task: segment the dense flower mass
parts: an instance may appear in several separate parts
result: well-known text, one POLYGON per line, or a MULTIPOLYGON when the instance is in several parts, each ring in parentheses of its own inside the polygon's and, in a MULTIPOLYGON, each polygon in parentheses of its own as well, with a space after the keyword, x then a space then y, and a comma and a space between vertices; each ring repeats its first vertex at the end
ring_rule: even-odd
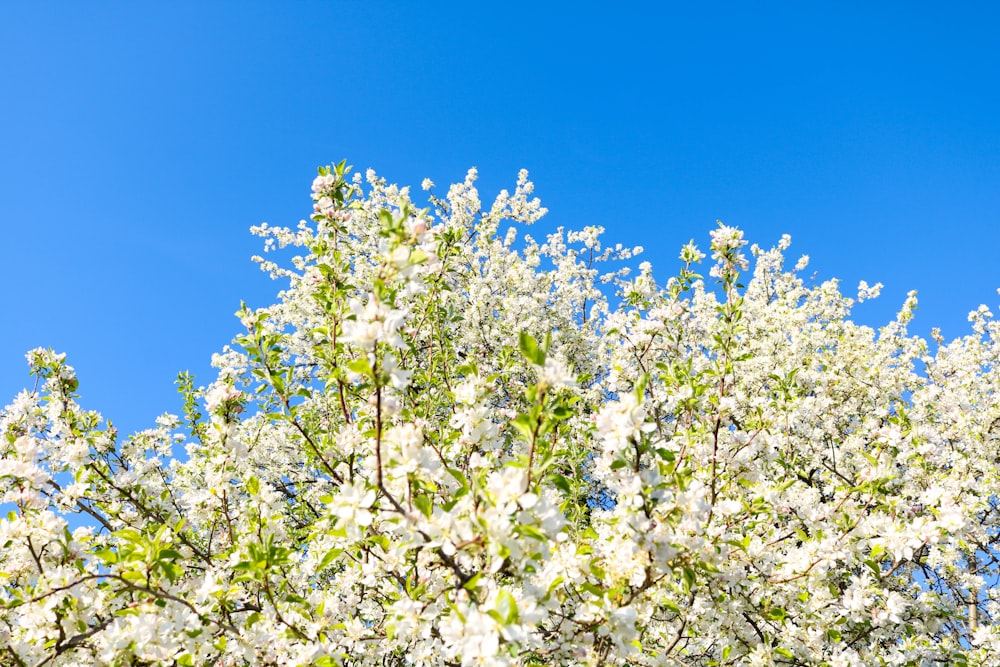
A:
MULTIPOLYGON (((203 389, 181 374, 182 416, 164 415, 149 429, 123 438, 98 415, 79 406, 77 377, 63 355, 38 348, 27 355, 36 388, 21 393, 0 413, 0 496, 10 511, 0 526, 0 665, 283 665, 692 665, 1000 665, 997 539, 1000 496, 1000 327, 985 307, 973 313, 971 336, 929 342, 906 333, 917 300, 911 293, 895 320, 876 331, 850 321, 852 304, 834 279, 817 284, 799 277, 808 257, 785 269, 786 235, 771 250, 748 244, 739 230, 719 225, 703 253, 693 241, 681 250, 679 272, 661 284, 647 262, 627 270, 638 249, 604 245, 601 227, 557 231, 539 243, 521 230, 545 214, 525 173, 488 208, 480 202, 475 170, 441 197, 428 179, 429 207, 416 208, 407 190, 340 165, 322 169, 312 185, 313 214, 293 229, 258 226, 267 249, 293 248, 299 253, 286 264, 257 257, 263 269, 289 284, 275 305, 237 313, 245 331, 214 359, 219 376, 203 389), (708 279, 696 272, 708 256, 708 279)), ((856 300, 876 297, 880 286, 861 284, 856 300)))

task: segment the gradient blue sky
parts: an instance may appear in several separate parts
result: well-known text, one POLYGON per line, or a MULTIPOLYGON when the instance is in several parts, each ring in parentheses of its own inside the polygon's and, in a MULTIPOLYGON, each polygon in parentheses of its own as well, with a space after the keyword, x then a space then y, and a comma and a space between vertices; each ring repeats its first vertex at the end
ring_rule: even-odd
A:
POLYGON ((550 214, 538 230, 603 224, 611 240, 644 245, 661 279, 676 269, 678 247, 693 236, 704 248, 716 218, 745 229, 750 239, 769 246, 786 232, 793 236, 792 254, 808 253, 820 278, 841 277, 848 293, 863 279, 886 284, 882 298, 856 310, 856 319, 875 325, 890 318, 910 288, 921 294, 914 331, 940 326, 949 338, 968 333, 966 314, 981 303, 996 306, 1000 276, 995 259, 1000 233, 1000 4, 907 2, 701 3, 166 2, 20 2, 0 3, 0 223, 3 233, 0 404, 29 382, 23 353, 36 345, 66 351, 81 375, 82 402, 129 430, 145 427, 161 412, 181 410, 172 380, 187 368, 205 385, 211 378, 208 361, 240 327, 233 316, 241 298, 256 306, 268 304, 277 288, 248 261, 261 245, 246 229, 261 222, 292 225, 309 213, 309 186, 317 165, 346 159, 358 168, 373 167, 390 180, 417 185, 425 175, 444 186, 477 165, 484 198, 513 183, 518 168, 527 167, 550 214))

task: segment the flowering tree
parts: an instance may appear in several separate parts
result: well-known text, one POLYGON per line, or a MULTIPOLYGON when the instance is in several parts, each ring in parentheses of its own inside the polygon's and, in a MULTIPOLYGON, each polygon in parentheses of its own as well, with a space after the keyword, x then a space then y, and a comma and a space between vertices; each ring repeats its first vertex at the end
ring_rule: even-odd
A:
MULTIPOLYGON (((40 349, 27 354, 37 387, 21 393, 0 415, 0 492, 11 511, 0 524, 0 665, 891 665, 1000 664, 997 543, 1000 436, 1000 327, 984 307, 972 314, 973 335, 947 343, 935 334, 935 348, 905 330, 917 302, 911 294, 894 320, 876 332, 849 320, 852 304, 833 280, 814 285, 783 266, 788 237, 769 250, 747 245, 739 231, 722 225, 711 233, 709 282, 694 271, 705 257, 693 243, 682 248, 680 273, 659 285, 645 262, 633 278, 623 266, 636 251, 602 245, 599 228, 554 233, 541 245, 518 231, 544 214, 523 171, 514 190, 481 207, 474 173, 419 211, 405 188, 353 175, 343 163, 321 170, 313 185, 314 213, 296 229, 257 227, 268 248, 299 248, 289 267, 257 258, 264 269, 289 283, 276 305, 237 313, 246 331, 213 360, 219 377, 203 390, 182 373, 183 414, 126 438, 77 403, 78 380, 63 355, 40 349)), ((878 292, 862 283, 858 301, 878 292)))

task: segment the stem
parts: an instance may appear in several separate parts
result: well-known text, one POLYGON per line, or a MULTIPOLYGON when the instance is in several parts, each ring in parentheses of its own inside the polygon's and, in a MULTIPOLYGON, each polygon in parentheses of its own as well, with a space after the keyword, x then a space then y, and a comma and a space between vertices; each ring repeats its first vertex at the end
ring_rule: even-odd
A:
POLYGON ((376 434, 375 432, 376 444, 377 482, 379 489, 384 491, 381 449, 382 423, 381 413, 382 411, 382 387, 376 388, 376 434))

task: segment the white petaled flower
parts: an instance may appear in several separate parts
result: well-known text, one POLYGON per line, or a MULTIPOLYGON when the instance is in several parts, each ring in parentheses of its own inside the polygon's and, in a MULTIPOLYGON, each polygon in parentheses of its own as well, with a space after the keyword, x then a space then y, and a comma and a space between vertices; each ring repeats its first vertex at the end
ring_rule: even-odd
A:
POLYGON ((336 181, 335 175, 330 174, 317 176, 313 181, 311 190, 314 194, 314 197, 321 196, 320 194, 332 186, 336 181))
POLYGON ((357 299, 351 299, 349 306, 351 311, 355 315, 355 319, 345 321, 342 326, 345 339, 358 345, 368 352, 373 351, 377 342, 382 342, 396 348, 403 347, 403 341, 399 335, 399 331, 405 320, 405 312, 389 308, 379 302, 373 293, 363 307, 357 299))
POLYGON ((459 404, 472 405, 476 403, 480 394, 479 380, 478 376, 472 376, 466 380, 456 384, 453 388, 455 399, 459 404))
POLYGON ((498 655, 500 636, 494 620, 488 614, 481 612, 477 607, 465 606, 460 611, 464 620, 454 613, 448 616, 441 624, 441 637, 452 656, 461 657, 462 667, 485 664, 494 664, 490 659, 498 655))
POLYGON ((333 514, 343 520, 349 525, 366 526, 371 525, 373 518, 373 514, 370 510, 376 499, 375 491, 367 487, 364 481, 360 480, 352 484, 341 487, 340 492, 334 499, 331 507, 333 514))
POLYGON ((645 422, 645 411, 636 398, 634 394, 628 393, 616 402, 605 406, 597 416, 596 427, 607 443, 614 443, 615 449, 625 447, 631 439, 641 431, 648 431, 649 429, 645 422))
POLYGON ((423 242, 429 229, 427 218, 422 217, 412 217, 409 222, 411 232, 417 240, 419 242, 423 242))
POLYGON ((324 196, 317 200, 314 206, 314 210, 319 214, 328 216, 333 214, 335 210, 335 206, 332 199, 329 197, 324 196))
POLYGON ((883 286, 883 283, 877 283, 871 287, 865 280, 859 281, 857 299, 859 303, 869 299, 873 299, 878 297, 883 286))
POLYGON ((387 375, 392 386, 397 390, 401 391, 409 385, 410 379, 412 372, 400 369, 397 362, 396 357, 391 354, 386 354, 382 361, 382 371, 387 375))
POLYGON ((400 245, 391 250, 386 259, 387 263, 394 268, 399 276, 405 280, 413 276, 416 270, 416 266, 410 263, 410 249, 406 246, 400 245))
POLYGON ((219 408, 230 402, 241 399, 242 393, 231 385, 225 382, 216 382, 211 385, 204 395, 206 409, 210 415, 217 416, 219 412, 219 408))
POLYGON ((549 355, 545 360, 544 364, 539 370, 539 381, 543 386, 556 388, 563 387, 576 387, 576 379, 567 369, 563 362, 549 355))
POLYGON ((680 259, 686 263, 692 264, 695 263, 699 263, 705 256, 705 254, 699 250, 693 241, 693 240, 681 248, 680 259))
POLYGON ((898 624, 903 622, 903 616, 908 606, 905 598, 896 591, 891 591, 887 597, 886 602, 886 608, 887 620, 892 623, 898 624))
POLYGON ((722 254, 730 250, 735 250, 741 248, 747 243, 743 238, 743 232, 738 229, 720 224, 720 228, 710 231, 711 241, 711 247, 714 252, 713 257, 715 260, 721 258, 722 254))
POLYGON ((743 238, 742 230, 720 224, 719 228, 711 232, 711 248, 713 252, 712 256, 717 262, 710 271, 710 275, 719 278, 730 276, 735 269, 746 270, 749 266, 747 258, 737 250, 748 244, 743 238))

